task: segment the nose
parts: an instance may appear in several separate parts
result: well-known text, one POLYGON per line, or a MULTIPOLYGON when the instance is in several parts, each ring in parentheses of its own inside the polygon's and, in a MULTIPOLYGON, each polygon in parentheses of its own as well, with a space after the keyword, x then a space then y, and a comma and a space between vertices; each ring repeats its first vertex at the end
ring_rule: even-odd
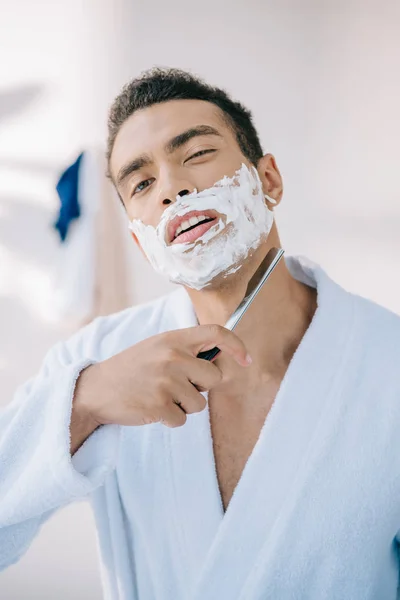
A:
MULTIPOLYGON (((191 193, 189 190, 190 189, 182 189, 175 195, 182 197, 191 193)), ((165 205, 169 205, 172 201, 168 198, 164 198, 162 202, 164 206, 165 205)))
POLYGON ((173 203, 176 202, 177 198, 182 197, 189 194, 195 190, 195 186, 185 177, 182 177, 183 173, 179 173, 176 169, 169 167, 161 170, 159 176, 159 185, 160 185, 158 198, 158 202, 164 207, 173 203))

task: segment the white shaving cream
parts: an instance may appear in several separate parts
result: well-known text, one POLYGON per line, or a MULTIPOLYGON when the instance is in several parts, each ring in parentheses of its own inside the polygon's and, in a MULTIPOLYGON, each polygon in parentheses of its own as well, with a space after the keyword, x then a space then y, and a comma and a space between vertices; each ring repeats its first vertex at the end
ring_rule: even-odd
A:
POLYGON ((225 177, 216 183, 213 187, 181 197, 177 196, 176 201, 165 210, 157 227, 149 226, 136 218, 128 225, 137 237, 149 261, 156 271, 169 278, 172 282, 182 284, 194 289, 199 290, 210 284, 217 275, 226 276, 238 270, 251 251, 257 248, 261 242, 265 240, 273 225, 273 212, 266 206, 261 182, 256 169, 243 164, 232 178, 225 177), (199 211, 211 209, 217 211, 221 217, 213 226, 194 242, 169 244, 167 238, 167 225, 177 216, 181 216, 193 210, 199 211))

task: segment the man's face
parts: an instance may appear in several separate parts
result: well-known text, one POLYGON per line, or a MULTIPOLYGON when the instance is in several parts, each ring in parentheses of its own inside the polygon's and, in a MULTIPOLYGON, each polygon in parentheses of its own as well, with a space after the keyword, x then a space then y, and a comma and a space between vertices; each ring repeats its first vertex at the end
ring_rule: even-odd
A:
POLYGON ((243 162, 250 167, 250 162, 242 154, 232 130, 224 120, 221 110, 211 103, 199 100, 174 100, 152 106, 134 113, 122 126, 116 138, 110 161, 111 174, 125 206, 130 220, 139 219, 145 224, 157 227, 163 212, 175 200, 177 195, 184 190, 192 192, 195 188, 199 191, 209 188, 226 175, 230 177, 239 169, 243 162))

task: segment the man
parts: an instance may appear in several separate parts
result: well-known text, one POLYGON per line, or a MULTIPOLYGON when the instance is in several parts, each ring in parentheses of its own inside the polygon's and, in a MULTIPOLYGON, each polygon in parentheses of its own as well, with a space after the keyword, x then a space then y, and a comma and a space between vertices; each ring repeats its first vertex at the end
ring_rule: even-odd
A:
POLYGON ((126 85, 111 109, 109 122, 108 171, 124 206, 134 239, 154 267, 180 285, 175 292, 148 304, 99 319, 50 351, 38 376, 23 387, 1 417, 0 565, 4 568, 21 558, 44 521, 60 506, 89 495, 99 534, 105 597, 128 600, 201 600, 322 599, 383 600, 396 598, 398 577, 398 531, 400 523, 400 455, 398 437, 400 418, 400 386, 398 366, 399 317, 373 303, 344 291, 315 264, 292 256, 280 262, 234 333, 222 327, 243 297, 247 283, 271 247, 281 247, 272 209, 282 198, 282 180, 273 155, 263 153, 248 110, 221 91, 181 71, 154 70, 126 85), (222 351, 212 363, 199 358, 198 353, 218 345, 222 351))

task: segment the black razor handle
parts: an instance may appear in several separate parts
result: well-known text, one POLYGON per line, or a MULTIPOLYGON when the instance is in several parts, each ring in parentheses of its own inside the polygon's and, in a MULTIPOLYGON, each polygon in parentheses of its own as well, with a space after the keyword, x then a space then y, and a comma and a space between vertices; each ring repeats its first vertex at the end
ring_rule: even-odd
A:
POLYGON ((212 349, 198 353, 197 358, 200 358, 205 360, 210 361, 220 352, 220 349, 217 347, 212 348, 212 349))

